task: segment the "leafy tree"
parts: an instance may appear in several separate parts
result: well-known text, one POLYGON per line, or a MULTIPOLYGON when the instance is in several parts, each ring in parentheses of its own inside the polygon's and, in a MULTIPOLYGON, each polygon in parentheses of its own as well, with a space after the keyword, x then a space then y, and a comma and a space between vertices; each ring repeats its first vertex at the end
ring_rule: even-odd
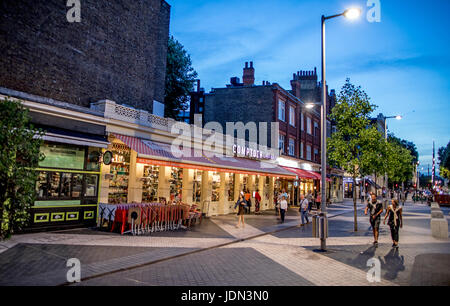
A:
POLYGON ((197 76, 197 72, 193 69, 191 59, 181 43, 176 40, 171 36, 168 42, 167 62, 165 88, 165 116, 170 118, 177 119, 178 113, 183 110, 187 109, 189 98, 189 93, 192 91, 194 82, 197 76))
POLYGON ((413 156, 413 161, 411 161, 415 164, 418 162, 419 158, 419 154, 417 150, 416 146, 413 142, 405 140, 395 137, 393 133, 389 133, 388 136, 388 141, 397 143, 398 144, 409 150, 411 155, 413 156))
POLYGON ((444 178, 450 179, 450 142, 449 142, 446 147, 443 147, 439 148, 438 153, 438 159, 440 167, 440 176, 444 178))
POLYGON ((39 160, 43 157, 40 153, 42 131, 36 129, 31 125, 28 110, 24 108, 20 102, 6 98, 0 101, 0 124, 2 132, 0 134, 0 141, 2 148, 0 156, 0 239, 7 239, 16 231, 22 229, 29 221, 29 210, 35 199, 35 185, 37 177, 37 173, 31 169, 38 167, 39 160))
MULTIPOLYGON (((372 145, 379 146, 380 136, 373 128, 368 128, 370 123, 370 114, 375 110, 376 106, 370 103, 368 95, 360 88, 352 84, 348 78, 346 82, 337 98, 336 106, 333 109, 330 117, 336 124, 337 131, 327 141, 328 158, 331 164, 335 165, 343 169, 353 177, 353 182, 356 182, 356 178, 365 172, 374 170, 369 168, 370 160, 375 159, 372 145)), ((354 230, 357 231, 356 191, 353 187, 354 217, 354 230)))
POLYGON ((414 170, 413 161, 414 157, 409 150, 404 147, 398 143, 394 141, 388 141, 387 146, 387 173, 390 180, 392 184, 397 183, 403 183, 412 179, 414 170))

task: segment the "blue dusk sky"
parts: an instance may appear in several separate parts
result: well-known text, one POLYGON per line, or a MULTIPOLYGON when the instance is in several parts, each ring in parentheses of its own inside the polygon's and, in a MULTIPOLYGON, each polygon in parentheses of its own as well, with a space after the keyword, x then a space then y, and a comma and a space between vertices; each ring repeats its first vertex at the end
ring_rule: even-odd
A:
POLYGON ((449 105, 450 89, 450 47, 449 22, 450 0, 419 1, 415 0, 380 0, 381 10, 381 22, 369 22, 366 16, 371 7, 364 0, 306 0, 167 0, 172 7, 170 31, 173 36, 183 44, 189 53, 204 88, 208 92, 215 87, 224 87, 232 76, 242 77, 242 69, 246 61, 254 61, 256 84, 261 84, 263 80, 278 83, 286 89, 290 89, 290 80, 295 71, 320 69, 320 15, 332 15, 343 12, 347 7, 358 6, 364 11, 360 20, 351 21, 341 17, 327 21, 327 80, 329 87, 339 92, 347 77, 351 82, 362 87, 378 107, 374 114, 382 113, 389 116, 400 114, 404 116, 403 120, 388 120, 388 129, 398 137, 412 141, 416 144, 425 174, 429 163, 431 168, 433 139, 436 143, 436 150, 450 141, 449 105))

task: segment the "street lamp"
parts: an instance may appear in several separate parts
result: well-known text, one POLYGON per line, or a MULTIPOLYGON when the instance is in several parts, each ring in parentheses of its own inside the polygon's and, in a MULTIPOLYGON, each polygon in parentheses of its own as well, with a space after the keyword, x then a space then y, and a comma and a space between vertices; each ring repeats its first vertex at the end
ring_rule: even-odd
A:
MULTIPOLYGON (((358 18, 361 14, 361 10, 358 8, 350 8, 340 14, 325 17, 327 16, 322 15, 321 19, 322 33, 321 45, 322 61, 322 81, 321 126, 321 211, 326 225, 328 223, 327 218, 326 195, 326 168, 327 164, 326 159, 326 147, 327 125, 326 115, 327 113, 327 107, 326 103, 327 99, 326 86, 326 55, 325 48, 326 50, 325 37, 325 21, 336 17, 343 16, 349 19, 354 19, 358 18)), ((324 232, 321 238, 321 250, 326 252, 326 236, 324 232)))
MULTIPOLYGON (((388 142, 387 127, 387 119, 392 119, 401 120, 404 118, 400 115, 395 115, 397 116, 388 116, 384 117, 384 131, 386 144, 388 142)), ((386 202, 390 196, 389 194, 388 196, 388 179, 387 172, 385 172, 385 182, 386 198, 384 208, 388 207, 386 202)), ((402 188, 403 190, 403 187, 402 188)))

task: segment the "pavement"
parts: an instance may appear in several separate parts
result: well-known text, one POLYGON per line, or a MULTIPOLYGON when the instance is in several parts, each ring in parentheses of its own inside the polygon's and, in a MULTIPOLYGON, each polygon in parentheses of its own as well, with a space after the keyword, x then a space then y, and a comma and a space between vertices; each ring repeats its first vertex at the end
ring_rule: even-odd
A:
MULTIPOLYGON (((329 237, 327 241, 327 252, 318 252, 319 240, 312 237, 312 225, 299 226, 300 219, 297 208, 289 208, 285 223, 281 224, 273 211, 258 215, 245 215, 246 223, 245 228, 236 228, 237 218, 234 214, 208 218, 187 230, 154 233, 141 236, 121 235, 87 228, 54 232, 15 235, 11 240, 0 242, 0 285, 67 285, 67 259, 76 257, 81 263, 81 282, 71 285, 82 286, 113 285, 176 286, 295 286, 336 285, 350 286, 397 285, 450 285, 450 239, 436 239, 431 236, 430 223, 430 208, 426 205, 407 202, 404 208, 404 226, 400 232, 400 246, 398 250, 392 249, 388 225, 382 225, 378 248, 372 245, 373 238, 367 216, 363 215, 363 205, 358 204, 358 231, 354 232, 353 202, 348 201, 328 207, 329 237), (368 260, 376 258, 380 265, 380 282, 371 283, 367 280, 368 260)), ((448 221, 450 208, 441 208, 448 221)))

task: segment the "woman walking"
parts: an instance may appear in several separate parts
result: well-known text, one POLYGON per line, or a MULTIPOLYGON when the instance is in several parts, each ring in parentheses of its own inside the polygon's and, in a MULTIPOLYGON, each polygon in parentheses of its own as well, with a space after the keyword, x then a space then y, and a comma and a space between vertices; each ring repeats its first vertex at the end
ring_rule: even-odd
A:
POLYGON ((245 215, 245 208, 247 204, 247 203, 244 198, 244 195, 242 194, 241 193, 237 202, 236 201, 235 210, 237 206, 238 208, 238 214, 237 212, 238 219, 238 223, 236 226, 238 229, 242 221, 242 225, 243 229, 245 226, 244 213, 245 215))
POLYGON ((389 218, 388 220, 388 224, 390 227, 393 243, 392 247, 398 248, 399 236, 399 228, 402 228, 403 223, 402 216, 402 208, 403 207, 399 206, 399 203, 397 199, 392 199, 392 204, 388 206, 387 212, 384 219, 384 224, 386 223, 386 219, 389 218))

